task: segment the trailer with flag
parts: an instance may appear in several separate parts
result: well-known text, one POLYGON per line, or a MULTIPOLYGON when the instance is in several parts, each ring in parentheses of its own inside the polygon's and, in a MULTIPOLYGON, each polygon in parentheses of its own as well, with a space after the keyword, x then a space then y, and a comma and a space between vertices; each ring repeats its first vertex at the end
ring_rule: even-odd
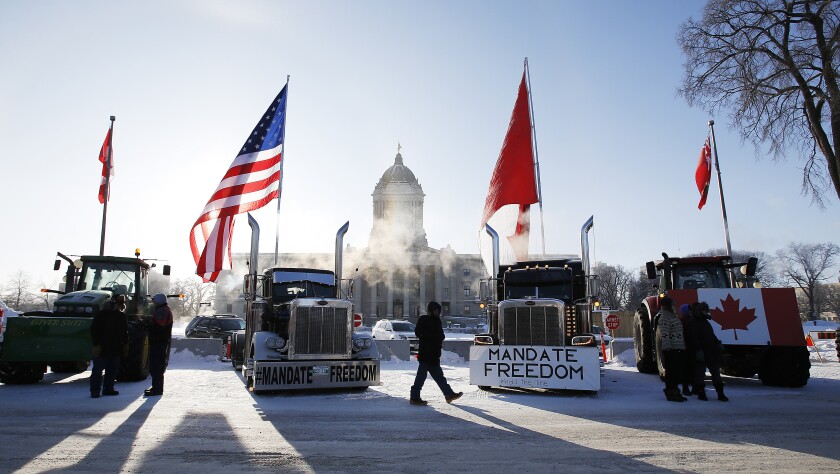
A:
MULTIPOLYGON (((794 290, 790 288, 762 288, 754 275, 758 260, 753 256, 746 262, 736 262, 727 256, 675 258, 663 253, 663 260, 646 262, 647 277, 653 280, 661 293, 671 297, 677 306, 705 301, 710 307, 711 325, 724 348, 721 373, 732 376, 751 377, 757 375, 765 385, 797 387, 805 386, 810 376, 810 360, 803 332, 794 290)), ((637 369, 644 373, 663 373, 663 367, 655 345, 656 316, 660 308, 660 295, 647 297, 641 302, 634 318, 634 346, 637 369)))

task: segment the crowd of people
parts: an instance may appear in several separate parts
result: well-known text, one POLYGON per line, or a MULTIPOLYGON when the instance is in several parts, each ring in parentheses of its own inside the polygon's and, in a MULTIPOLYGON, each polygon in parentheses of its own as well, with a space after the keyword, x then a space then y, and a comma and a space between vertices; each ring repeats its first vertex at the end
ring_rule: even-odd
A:
POLYGON ((664 370, 663 376, 665 385, 664 391, 667 401, 684 402, 690 396, 696 395, 699 400, 708 400, 705 390, 705 376, 707 369, 711 376, 712 383, 716 391, 718 400, 728 402, 720 372, 723 347, 721 341, 717 338, 709 321, 711 317, 708 303, 698 302, 681 305, 677 314, 672 298, 666 296, 660 299, 660 310, 655 319, 657 351, 664 370))

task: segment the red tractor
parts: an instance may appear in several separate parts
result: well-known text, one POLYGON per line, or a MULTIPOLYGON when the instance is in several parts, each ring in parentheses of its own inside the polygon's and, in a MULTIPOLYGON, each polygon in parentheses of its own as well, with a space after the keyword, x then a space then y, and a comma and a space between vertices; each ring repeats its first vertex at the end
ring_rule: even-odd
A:
POLYGON ((655 333, 660 294, 664 294, 674 299, 675 307, 696 302, 707 302, 711 311, 711 324, 724 347, 721 374, 740 377, 758 377, 766 385, 801 387, 806 385, 810 375, 810 362, 800 318, 794 288, 761 288, 755 276, 757 259, 751 256, 746 263, 736 263, 728 256, 674 258, 663 253, 664 260, 646 263, 648 279, 658 279, 654 286, 658 295, 645 297, 635 315, 633 328, 636 365, 639 372, 663 374, 662 364, 657 356, 655 333))

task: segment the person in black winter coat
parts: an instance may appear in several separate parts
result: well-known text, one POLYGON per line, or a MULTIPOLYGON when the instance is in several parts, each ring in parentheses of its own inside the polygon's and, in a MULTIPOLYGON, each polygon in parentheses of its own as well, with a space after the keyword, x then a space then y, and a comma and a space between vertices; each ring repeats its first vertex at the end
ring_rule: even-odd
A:
POLYGON ((441 305, 434 300, 427 305, 427 315, 421 315, 415 327, 415 333, 419 340, 419 345, 417 359, 419 364, 414 384, 410 391, 410 404, 415 405, 427 405, 426 401, 421 399, 420 394, 428 373, 433 378, 443 393, 447 402, 450 403, 462 396, 463 392, 454 392, 446 380, 440 365, 440 359, 442 351, 442 344, 445 338, 440 317, 441 305))
POLYGON ((724 394, 723 383, 720 373, 720 366, 722 359, 722 344, 715 334, 709 320, 711 318, 708 304, 703 301, 694 305, 693 312, 694 332, 696 337, 695 368, 694 392, 700 400, 708 400, 705 391, 705 372, 708 367, 719 401, 728 401, 728 397, 724 394))
POLYGON ((173 315, 167 303, 165 295, 158 293, 153 296, 153 301, 155 308, 149 328, 149 341, 150 345, 149 352, 150 372, 152 379, 152 386, 144 391, 144 396, 158 396, 163 394, 164 382, 164 374, 167 363, 173 323, 173 315))
POLYGON ((115 379, 120 366, 120 360, 128 351, 128 328, 126 315, 117 308, 125 308, 123 295, 118 295, 117 298, 123 298, 122 302, 116 300, 108 303, 106 309, 101 310, 95 314, 90 328, 92 344, 92 366, 90 380, 90 392, 92 398, 98 398, 102 395, 111 396, 120 394, 114 387, 115 379))

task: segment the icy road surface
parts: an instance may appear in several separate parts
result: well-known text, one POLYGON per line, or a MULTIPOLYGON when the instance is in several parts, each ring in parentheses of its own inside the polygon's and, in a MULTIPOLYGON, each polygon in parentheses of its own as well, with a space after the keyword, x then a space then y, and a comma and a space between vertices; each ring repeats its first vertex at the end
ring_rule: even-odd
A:
POLYGON ((118 383, 119 396, 90 399, 87 387, 89 372, 67 377, 48 373, 42 383, 29 386, 0 386, 0 472, 187 472, 191 473, 272 472, 542 472, 547 471, 836 472, 840 455, 840 365, 833 354, 813 365, 811 382, 801 390, 765 387, 757 380, 726 378, 729 403, 718 402, 709 389, 710 401, 666 402, 658 376, 640 374, 620 362, 608 364, 601 391, 595 394, 521 392, 509 390, 482 391, 469 384, 468 364, 450 359, 443 369, 453 387, 466 393, 458 402, 448 405, 430 378, 422 393, 429 407, 410 406, 406 400, 417 362, 383 362, 382 385, 365 391, 251 395, 229 364, 180 353, 173 357, 166 375, 166 395, 145 400, 141 395, 148 382, 118 383))

